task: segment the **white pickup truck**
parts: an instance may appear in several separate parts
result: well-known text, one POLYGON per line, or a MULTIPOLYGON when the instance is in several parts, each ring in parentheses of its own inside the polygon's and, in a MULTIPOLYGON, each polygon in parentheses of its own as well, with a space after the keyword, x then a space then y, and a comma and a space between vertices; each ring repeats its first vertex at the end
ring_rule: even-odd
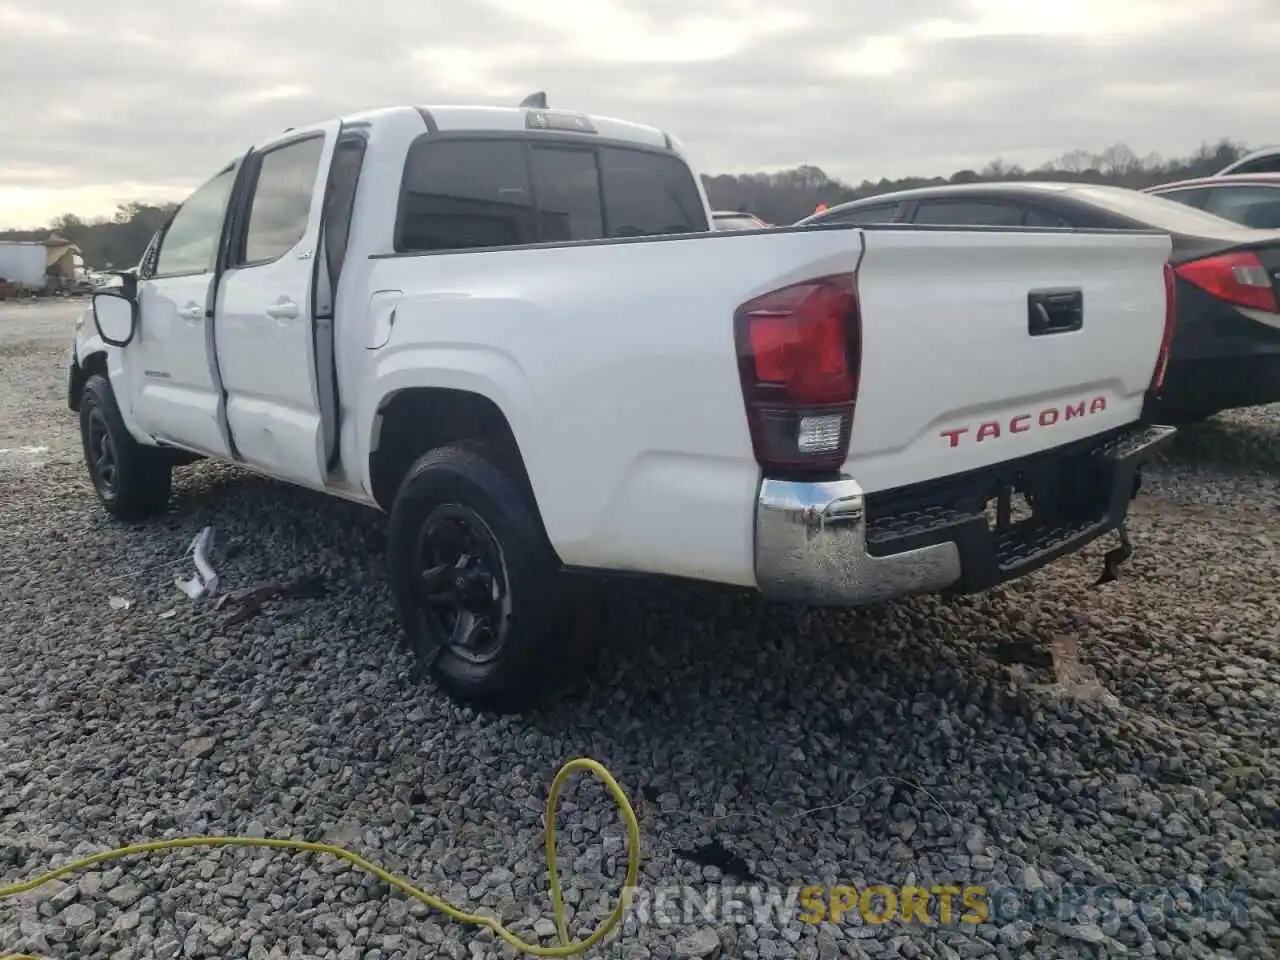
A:
POLYGON ((662 574, 756 588, 767 597, 820 605, 860 605, 922 592, 979 591, 1023 574, 1123 525, 1142 462, 1174 432, 1143 421, 1144 400, 1159 386, 1171 332, 1168 237, 1153 233, 844 226, 712 231, 707 199, 678 142, 657 128, 540 108, 399 107, 292 130, 247 151, 189 196, 120 286, 98 292, 79 325, 68 367, 68 405, 79 413, 87 464, 100 500, 112 514, 135 519, 167 505, 173 466, 206 456, 389 512, 389 569, 405 635, 455 699, 503 711, 525 705, 564 658, 557 616, 566 571, 662 574))

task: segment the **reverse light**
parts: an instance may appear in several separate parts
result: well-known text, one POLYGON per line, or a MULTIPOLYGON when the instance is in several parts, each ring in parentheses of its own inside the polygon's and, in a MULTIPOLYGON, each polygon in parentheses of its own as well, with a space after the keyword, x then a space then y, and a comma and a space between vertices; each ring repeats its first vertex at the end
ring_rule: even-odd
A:
POLYGON ((840 413, 815 416, 804 416, 800 418, 797 445, 800 452, 806 454, 832 453, 840 449, 844 419, 840 413))
POLYGON ((1175 268, 1178 276, 1214 296, 1233 305, 1279 314, 1280 308, 1269 273, 1254 253, 1245 251, 1218 255, 1182 264, 1175 268))
POLYGON ((855 276, 851 273, 825 277, 793 285, 763 295, 744 304, 735 312, 735 332, 744 400, 756 459, 765 470, 831 470, 843 463, 849 446, 860 365, 860 327, 855 276))

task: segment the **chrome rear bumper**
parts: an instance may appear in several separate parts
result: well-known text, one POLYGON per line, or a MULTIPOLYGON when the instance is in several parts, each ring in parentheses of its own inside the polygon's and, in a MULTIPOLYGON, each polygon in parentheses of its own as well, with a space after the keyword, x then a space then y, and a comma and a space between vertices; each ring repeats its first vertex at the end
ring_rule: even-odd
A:
POLYGON ((914 594, 953 591, 975 593, 1026 574, 1122 526, 1138 486, 1139 468, 1177 434, 1173 427, 1135 425, 1061 449, 868 497, 854 479, 808 482, 763 479, 760 483, 755 521, 755 570, 758 589, 768 598, 824 606, 860 606, 914 594), (1058 483, 1037 486, 1031 519, 992 528, 987 518, 987 505, 993 483, 1007 488, 1045 477, 1058 483), (869 516, 868 499, 875 508, 869 516))
POLYGON ((839 606, 868 604, 917 593, 940 591, 958 582, 961 575, 960 553, 954 542, 939 543, 888 557, 872 557, 866 551, 866 509, 862 490, 855 480, 847 478, 828 482, 795 482, 764 479, 760 486, 756 520, 756 576, 760 591, 771 599, 839 606))

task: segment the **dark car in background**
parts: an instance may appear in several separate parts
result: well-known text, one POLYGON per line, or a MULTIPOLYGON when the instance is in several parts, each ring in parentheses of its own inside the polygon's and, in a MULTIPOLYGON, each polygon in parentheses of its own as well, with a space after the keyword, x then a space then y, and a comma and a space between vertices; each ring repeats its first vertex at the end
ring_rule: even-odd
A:
POLYGON ((1147 188, 1144 192, 1188 205, 1245 226, 1260 229, 1280 229, 1280 173, 1260 174, 1236 174, 1195 179, 1165 184, 1147 188))
POLYGON ((1280 146, 1270 146, 1253 151, 1221 169, 1215 176, 1238 175, 1264 173, 1280 173, 1280 146))
POLYGON ((1174 340, 1161 399, 1151 415, 1166 421, 1191 422, 1226 409, 1280 402, 1280 231, 1254 230, 1176 201, 1122 188, 1080 183, 1041 182, 1009 182, 929 187, 864 198, 836 206, 799 221, 798 225, 843 224, 872 225, 1031 227, 1084 230, 1139 229, 1158 230, 1171 236, 1177 317, 1174 340))

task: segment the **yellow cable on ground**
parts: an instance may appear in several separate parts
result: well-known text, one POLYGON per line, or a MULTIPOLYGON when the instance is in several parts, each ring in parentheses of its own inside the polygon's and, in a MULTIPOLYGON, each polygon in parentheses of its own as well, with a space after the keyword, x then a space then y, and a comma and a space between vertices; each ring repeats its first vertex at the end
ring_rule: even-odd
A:
MULTIPOLYGON (((552 781, 546 805, 545 847, 553 912, 560 943, 552 947, 527 943, 494 918, 468 913, 419 888, 353 852, 331 844, 277 839, 232 836, 186 837, 138 843, 88 856, 26 881, 0 887, 0 900, 31 891, 63 876, 94 865, 131 856, 187 848, 238 846, 329 854, 347 862, 456 921, 490 929, 504 941, 524 953, 541 957, 569 957, 582 954, 605 938, 621 921, 638 876, 640 853, 639 824, 625 792, 602 764, 587 758, 575 758, 562 766, 552 781), (555 818, 560 794, 567 777, 578 771, 590 771, 605 785, 619 808, 627 830, 627 870, 619 903, 586 939, 570 943, 566 925, 564 901, 557 867, 555 818)), ((2 955, 0 960, 40 960, 26 955, 2 955)))

